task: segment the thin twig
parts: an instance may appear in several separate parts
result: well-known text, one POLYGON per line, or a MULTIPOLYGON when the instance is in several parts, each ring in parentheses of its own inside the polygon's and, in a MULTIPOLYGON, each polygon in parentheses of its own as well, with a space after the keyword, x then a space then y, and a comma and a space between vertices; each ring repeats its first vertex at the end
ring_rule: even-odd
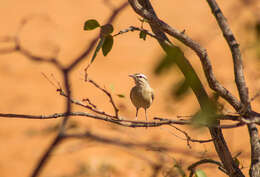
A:
MULTIPOLYGON (((75 104, 88 109, 98 114, 113 118, 116 116, 113 116, 109 114, 108 114, 105 112, 101 110, 99 110, 94 107, 92 107, 88 105, 86 105, 82 102, 78 100, 71 98, 69 99, 71 103, 75 104)), ((61 95, 67 98, 68 98, 68 94, 67 96, 62 89, 57 89, 57 90, 60 94, 61 95)))
POLYGON ((94 80, 90 79, 88 79, 88 82, 95 86, 97 88, 105 93, 109 98, 110 102, 112 105, 114 109, 115 115, 114 117, 117 118, 119 117, 119 110, 116 105, 113 99, 111 94, 105 89, 99 86, 94 80))
POLYGON ((185 140, 187 141, 187 145, 191 150, 191 147, 190 142, 205 143, 211 142, 215 139, 202 140, 199 140, 191 138, 188 134, 188 133, 175 126, 171 124, 172 125, 168 125, 174 128, 184 134, 186 138, 185 140))
POLYGON ((148 30, 140 28, 133 26, 131 26, 128 28, 120 31, 114 35, 113 34, 114 37, 128 32, 138 31, 143 32, 148 35, 156 39, 163 40, 162 38, 159 38, 155 35, 149 32, 148 30))
POLYGON ((86 98, 81 101, 86 102, 94 108, 97 109, 97 106, 91 102, 89 98, 86 98))

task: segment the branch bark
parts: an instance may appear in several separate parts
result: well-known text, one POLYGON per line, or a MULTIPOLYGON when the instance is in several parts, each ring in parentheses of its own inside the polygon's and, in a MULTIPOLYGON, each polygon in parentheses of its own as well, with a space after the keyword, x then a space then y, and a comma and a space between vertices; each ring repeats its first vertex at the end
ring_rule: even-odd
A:
MULTIPOLYGON (((142 7, 138 0, 130 0, 129 2, 136 13, 148 20, 150 24, 154 26, 154 30, 156 28, 161 29, 157 32, 161 34, 156 37, 160 38, 160 36, 164 36, 166 34, 162 34, 164 32, 175 38, 180 41, 188 47, 192 49, 198 56, 199 57, 203 67, 204 73, 207 79, 209 85, 211 89, 212 89, 216 92, 237 110, 242 108, 242 106, 238 99, 222 85, 218 82, 214 75, 211 63, 208 56, 206 49, 201 46, 200 45, 200 44, 193 40, 188 36, 178 30, 173 28, 163 21, 158 18, 154 12, 153 8, 149 8, 151 12, 151 13, 146 9, 142 7)), ((169 40, 165 38, 162 38, 167 41, 165 41, 161 40, 161 41, 169 44, 169 40)))
MULTIPOLYGON (((72 112, 68 113, 64 112, 66 113, 56 113, 48 115, 36 115, 16 114, 8 114, 0 113, 0 117, 8 118, 39 119, 43 120, 47 119, 51 119, 62 118, 67 116, 82 117, 86 117, 98 120, 106 121, 112 123, 123 126, 128 127, 136 128, 137 127, 156 127, 166 125, 176 124, 177 125, 193 125, 193 122, 189 120, 185 119, 180 119, 180 115, 177 119, 171 118, 172 119, 161 118, 155 117, 154 120, 159 120, 157 121, 148 121, 150 122, 144 121, 135 121, 123 119, 122 117, 119 119, 115 119, 112 117, 107 116, 106 113, 100 115, 96 115, 84 112, 72 112)), ((236 128, 245 125, 243 122, 240 122, 233 124, 217 125, 214 127, 223 129, 236 128)), ((207 127, 209 126, 205 124, 205 125, 201 124, 201 126, 203 126, 207 127)), ((222 116, 221 114, 219 118, 223 117, 222 116)), ((231 119, 225 119, 228 120, 233 120, 231 119)))
POLYGON ((33 171, 31 175, 31 177, 37 177, 39 174, 42 168, 47 162, 50 158, 49 158, 51 154, 58 145, 59 144, 61 143, 62 138, 59 133, 47 149, 40 159, 33 171))
MULTIPOLYGON (((217 3, 215 0, 207 0, 207 1, 218 24, 229 47, 232 54, 233 61, 234 65, 234 68, 235 82, 239 93, 240 99, 243 105, 242 109, 236 111, 238 111, 243 117, 243 115, 249 119, 253 119, 254 117, 252 114, 251 106, 247 87, 244 75, 242 57, 240 52, 239 45, 234 36, 227 22, 227 21, 217 3)), ((260 141, 257 128, 255 123, 247 124, 250 138, 251 152, 251 163, 249 172, 251 177, 255 177, 260 176, 260 145, 259 141, 260 141)))
MULTIPOLYGON (((164 33, 165 32, 174 37, 178 37, 177 39, 181 40, 185 44, 194 50, 201 59, 201 61, 203 64, 204 71, 207 77, 209 83, 213 89, 216 89, 217 93, 227 100, 233 107, 237 108, 241 108, 241 104, 229 91, 219 84, 213 75, 211 65, 208 59, 205 48, 204 51, 197 42, 196 43, 189 38, 185 35, 176 30, 174 30, 167 24, 158 18, 154 11, 152 6, 149 0, 128 0, 135 12, 144 18, 147 19, 152 29, 156 36, 159 36, 159 38, 163 38, 165 40, 158 40, 158 41, 165 52, 170 56, 172 54, 168 52, 173 48, 176 48, 169 40, 164 33), (204 67, 208 65, 210 67, 204 67)), ((198 77, 195 72, 188 60, 183 55, 180 60, 176 61, 176 63, 184 75, 187 80, 190 81, 190 86, 195 94, 198 100, 203 111, 207 111, 213 107, 214 107, 198 77), (192 82, 190 76, 192 73, 192 82)), ((231 177, 242 177, 244 176, 241 171, 235 163, 224 139, 221 129, 217 128, 209 128, 212 137, 214 141, 215 148, 226 170, 231 177)), ((213 110, 211 114, 215 114, 213 110)))
MULTIPOLYGON (((40 159, 35 168, 31 176, 32 177, 34 177, 38 176, 44 166, 49 159, 50 158, 50 154, 61 141, 65 132, 67 123, 70 115, 71 113, 71 96, 70 81, 69 77, 70 71, 72 71, 75 67, 78 64, 87 56, 88 56, 93 49, 95 45, 98 40, 98 36, 92 40, 92 41, 87 49, 78 57, 67 67, 65 68, 59 65, 57 65, 57 60, 55 58, 49 61, 51 62, 58 66, 63 75, 63 78, 65 86, 65 90, 67 98, 66 103, 66 112, 63 119, 60 129, 57 136, 40 159)), ((128 5, 127 1, 126 1, 113 11, 111 15, 108 20, 108 23, 112 23, 118 14, 128 5)), ((28 56, 28 58, 33 59, 39 61, 47 61, 43 59, 29 54, 31 53, 22 52, 28 56)), ((19 37, 16 37, 18 40, 19 41, 19 37)), ((17 42, 16 40, 16 44, 18 44, 17 42)))

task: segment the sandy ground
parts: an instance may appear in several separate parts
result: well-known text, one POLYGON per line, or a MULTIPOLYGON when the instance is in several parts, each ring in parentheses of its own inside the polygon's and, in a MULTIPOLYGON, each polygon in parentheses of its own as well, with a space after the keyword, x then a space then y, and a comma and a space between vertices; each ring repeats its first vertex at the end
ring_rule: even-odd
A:
MULTIPOLYGON (((101 121, 78 117, 70 119, 77 127, 73 130, 78 131, 89 130, 103 136, 117 138, 133 142, 150 142, 171 147, 173 152, 153 152, 146 149, 123 148, 87 141, 69 140, 60 145, 52 155, 49 162, 42 172, 41 177, 98 176, 150 176, 152 171, 148 161, 157 162, 162 159, 165 166, 159 176, 166 176, 175 163, 179 161, 185 170, 188 165, 204 157, 218 160, 215 154, 214 147, 211 143, 205 144, 191 143, 191 150, 183 139, 183 135, 174 129, 167 126, 147 129, 141 128, 126 128, 101 121)), ((82 30, 85 20, 95 18, 102 24, 107 18, 112 10, 101 0, 80 0, 76 1, 68 0, 47 0, 43 1, 35 0, 2 0, 0 7, 0 19, 1 23, 0 36, 13 36, 19 31, 23 47, 30 50, 33 54, 45 57, 49 57, 55 54, 55 48, 59 48, 58 59, 65 65, 70 64, 88 45, 90 40, 97 35, 97 30, 88 32, 82 30), (18 28, 24 18, 30 19, 22 29, 18 28)), ((195 97, 191 92, 182 99, 175 99, 170 97, 171 87, 180 81, 183 77, 178 69, 174 67, 160 76, 154 75, 154 69, 162 57, 163 53, 156 41, 148 37, 146 41, 138 39, 138 33, 133 32, 116 37, 113 49, 106 58, 100 53, 89 70, 89 76, 102 86, 111 91, 122 116, 132 120, 135 116, 135 109, 132 105, 128 96, 130 89, 133 85, 133 81, 127 75, 131 73, 142 72, 148 76, 151 84, 155 91, 155 100, 148 112, 150 119, 155 116, 174 118, 178 115, 190 115, 197 111, 199 107, 195 97), (124 94, 126 98, 118 98, 116 94, 124 94)), ((58 70, 50 64, 32 61, 17 52, 0 54, 0 93, 1 97, 0 108, 0 113, 41 114, 46 115, 65 111, 64 99, 56 92, 54 87, 43 77, 42 73, 49 75, 53 74, 57 80, 61 80, 61 76, 58 70)), ((237 96, 236 88, 234 84, 232 61, 231 54, 205 1, 194 1, 190 0, 178 1, 166 0, 162 1, 154 0, 152 2, 159 16, 168 23, 179 30, 185 29, 187 35, 197 41, 207 49, 217 79, 237 96)), ((59 124, 62 120, 40 120, 10 119, 0 118, 0 177, 29 176, 36 163, 55 135, 55 126, 59 124)), ((222 1, 219 4, 227 18, 236 37, 240 44, 243 53, 246 78, 251 97, 259 90, 259 62, 252 47, 254 36, 252 26, 256 19, 256 10, 260 5, 247 6, 236 0, 222 1)), ((73 96, 78 99, 89 98, 101 109, 112 114, 113 110, 108 99, 103 93, 83 81, 83 71, 91 57, 88 57, 76 67, 70 76, 73 96)), ((229 130, 224 130, 226 141, 233 155, 242 152, 239 158, 243 171, 247 176, 250 164, 250 151, 248 135, 246 127, 229 130)), ((114 24, 115 33, 132 25, 139 26, 138 16, 129 7, 119 15, 114 24)), ((207 87, 208 93, 212 93, 208 87, 198 58, 194 53, 174 39, 172 41, 181 47, 207 87)), ((181 127, 189 133, 193 138, 204 139, 210 138, 207 130, 195 129, 188 127, 181 127)), ((226 176, 213 165, 205 165, 200 167, 210 176, 226 176)), ((253 101, 253 108, 258 111, 260 98, 253 101)), ((0 49, 11 47, 11 43, 0 43, 0 49)), ((72 110, 79 111, 88 111, 75 106, 72 110)), ((117 6, 124 1, 116 0, 112 3, 117 6)), ((226 110, 233 112, 232 108, 225 103, 226 110)), ((144 113, 142 109, 139 119, 144 120, 144 113)))

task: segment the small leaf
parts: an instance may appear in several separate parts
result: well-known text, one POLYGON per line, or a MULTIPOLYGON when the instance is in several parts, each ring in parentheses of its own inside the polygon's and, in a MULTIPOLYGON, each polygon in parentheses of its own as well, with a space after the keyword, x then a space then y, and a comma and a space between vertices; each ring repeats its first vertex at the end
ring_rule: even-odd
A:
POLYGON ((217 124, 217 118, 215 112, 216 114, 216 108, 212 107, 212 105, 208 104, 204 106, 208 107, 204 109, 206 110, 204 111, 200 110, 193 116, 191 120, 193 125, 198 128, 202 126, 202 127, 205 126, 216 126, 217 124))
POLYGON ((186 177, 185 171, 184 170, 182 166, 182 165, 176 163, 174 166, 176 168, 178 172, 181 176, 182 177, 186 177))
POLYGON ((87 20, 84 25, 84 30, 92 30, 98 27, 100 27, 100 25, 97 20, 93 19, 89 19, 91 20, 87 20))
POLYGON ((139 36, 140 39, 146 40, 146 38, 147 34, 143 31, 140 31, 139 36))
POLYGON ((102 26, 101 27, 101 34, 104 36, 110 35, 113 31, 114 30, 112 25, 111 24, 107 24, 102 26))
POLYGON ((115 86, 112 84, 110 84, 109 87, 112 92, 116 91, 115 90, 115 86))
POLYGON ((173 86, 173 91, 172 93, 174 98, 181 98, 188 92, 190 87, 189 84, 186 79, 184 79, 178 82, 178 83, 173 86))
POLYGON ((255 28, 258 40, 260 40, 260 22, 258 22, 257 24, 256 22, 255 28))
POLYGON ((203 170, 196 170, 195 175, 195 177, 207 177, 207 176, 203 170))
POLYGON ((143 18, 139 18, 137 19, 143 23, 144 22, 148 23, 149 21, 147 19, 143 18))
POLYGON ((161 74, 165 71, 169 70, 171 67, 175 65, 175 62, 174 57, 171 57, 167 55, 165 55, 160 59, 158 60, 160 60, 155 69, 154 68, 154 73, 157 75, 161 74))
POLYGON ((117 96, 121 98, 125 98, 125 95, 123 94, 117 94, 117 96))
POLYGON ((97 46, 91 60, 91 64, 93 62, 97 55, 97 54, 103 45, 104 41, 104 38, 101 37, 97 46))
POLYGON ((239 159, 236 157, 232 159, 234 160, 234 162, 237 167, 239 167, 240 163, 239 159))
POLYGON ((105 56, 111 51, 113 44, 113 37, 110 35, 109 35, 105 37, 103 46, 102 47, 102 51, 104 56, 105 56))

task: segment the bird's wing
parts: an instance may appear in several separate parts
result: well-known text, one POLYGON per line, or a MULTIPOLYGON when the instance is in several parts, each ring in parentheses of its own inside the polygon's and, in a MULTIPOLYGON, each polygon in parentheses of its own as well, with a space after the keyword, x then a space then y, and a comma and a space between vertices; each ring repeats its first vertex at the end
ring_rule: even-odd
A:
POLYGON ((154 99, 154 92, 151 92, 151 95, 153 101, 154 99))

